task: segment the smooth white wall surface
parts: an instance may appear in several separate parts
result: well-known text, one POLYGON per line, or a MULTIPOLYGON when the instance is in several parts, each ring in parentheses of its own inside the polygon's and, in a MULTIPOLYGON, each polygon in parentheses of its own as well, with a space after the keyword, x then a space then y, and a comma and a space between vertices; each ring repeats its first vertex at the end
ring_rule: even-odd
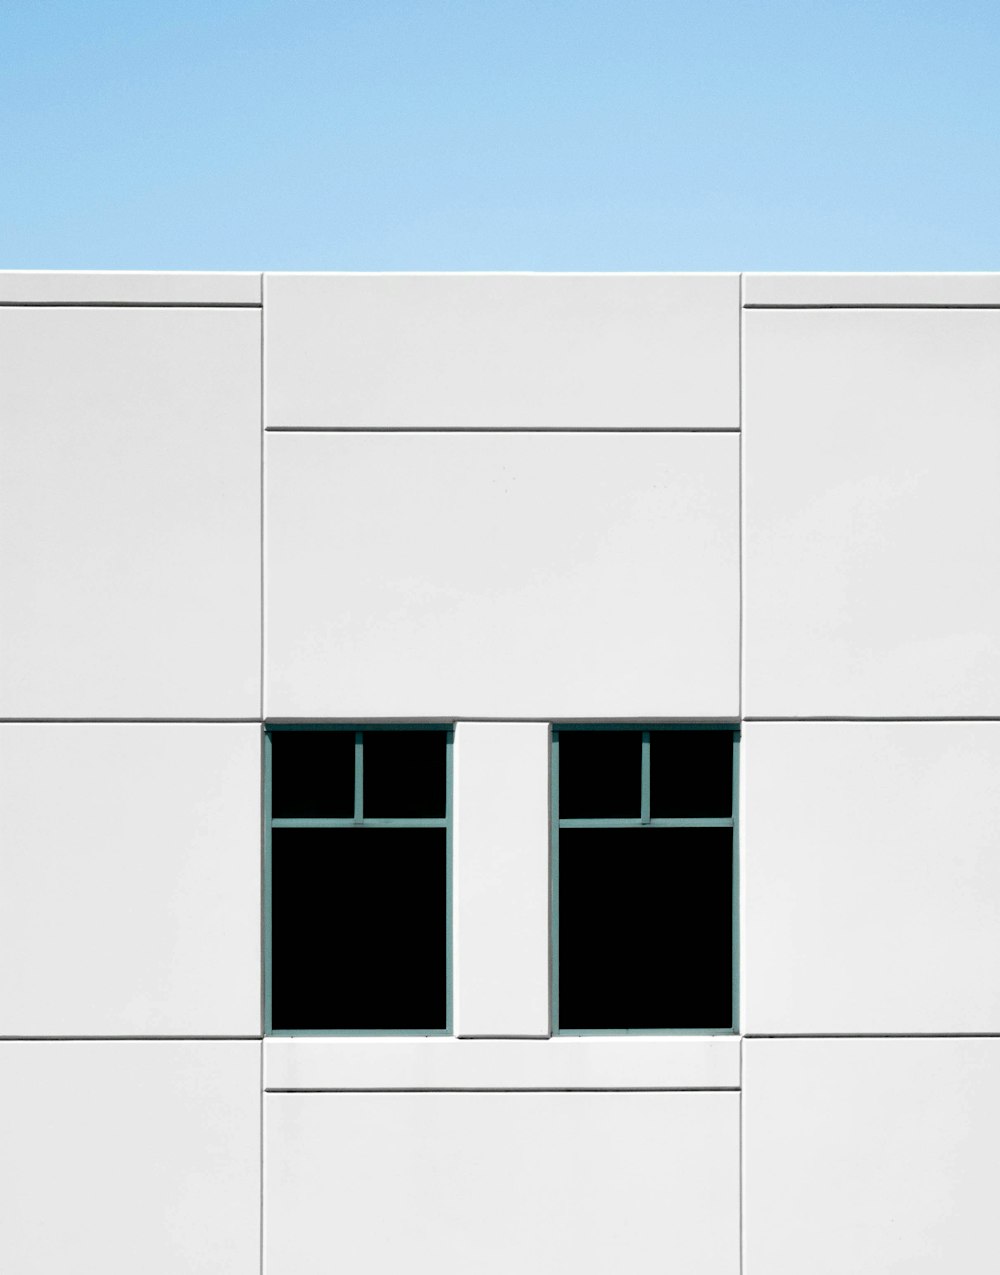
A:
POLYGON ((826 723, 750 723, 744 727, 741 753, 745 801, 742 829, 744 909, 743 946, 744 1030, 751 1033, 923 1033, 1000 1032, 1000 722, 826 723))
POLYGON ((402 1270, 443 1275, 573 1272, 582 1275, 627 1271, 639 1275, 673 1269, 692 1275, 736 1275, 739 1269, 738 1094, 576 1093, 372 1094, 268 1094, 265 1099, 265 1270, 271 1275, 325 1275, 333 1267, 362 1275, 402 1270))
POLYGON ((744 1275, 889 1275, 928 1275, 991 1270, 996 1252, 996 1203, 1000 1190, 1000 1162, 995 1152, 1000 1136, 1000 1039, 744 1041, 744 1275))
POLYGON ((21 718, 158 718, 255 717, 259 714, 260 502, 260 313, 254 309, 0 307, 0 716, 21 718))
POLYGON ((548 725, 562 720, 740 719, 740 595, 744 606, 743 711, 750 718, 1000 718, 1000 275, 751 275, 744 278, 744 575, 740 579, 740 286, 737 276, 269 275, 263 316, 259 274, 0 271, 0 1039, 0 1272, 259 1272, 262 1149, 267 1275, 380 1271, 737 1273, 742 1166, 745 1275, 936 1275, 989 1270, 995 1249, 999 1112, 1000 1038, 1000 721, 744 721, 742 751, 742 1025, 752 1038, 9 1040, 13 1037, 255 1036, 260 1030, 261 445, 267 449, 267 713, 274 718, 455 721, 455 1030, 541 1036, 548 1030, 548 725))
POLYGON ((214 305, 261 305, 262 277, 259 273, 242 272, 149 271, 0 271, 0 304, 38 304, 214 305))
POLYGON ((1000 312, 983 310, 871 310, 745 311, 744 570, 744 712, 751 717, 835 716, 1000 716, 1000 593, 992 586, 1000 573, 1000 428, 1000 312))
POLYGON ((260 1042, 0 1042, 0 1189, 4 1202, 0 1241, 0 1270, 19 1275, 51 1275, 55 1272, 99 1272, 110 1275, 257 1275, 260 1268, 260 1042))
POLYGON ((266 421, 268 428, 425 429, 738 429, 739 280, 737 275, 338 274, 292 275, 266 274, 266 421))
POLYGON ((743 275, 743 302, 749 306, 992 306, 1000 305, 1000 273, 990 272, 860 273, 793 273, 748 273, 743 275))
POLYGON ((260 728, 252 724, 180 724, 0 723, 0 1036, 255 1035, 260 1029, 260 728))
POLYGON ((729 435, 326 433, 266 436, 265 589, 265 709, 268 717, 600 718, 735 717, 739 710, 738 437, 729 435))
POLYGON ((455 979, 455 1029, 458 1036, 547 1036, 549 1032, 549 755, 550 729, 547 723, 494 723, 468 722, 456 725, 454 749, 455 979))
POLYGON ((735 1036, 635 1036, 557 1037, 545 1040, 468 1040, 433 1038, 267 1038, 264 1049, 265 1085, 273 1090, 596 1089, 737 1089, 740 1082, 740 1040, 735 1036))

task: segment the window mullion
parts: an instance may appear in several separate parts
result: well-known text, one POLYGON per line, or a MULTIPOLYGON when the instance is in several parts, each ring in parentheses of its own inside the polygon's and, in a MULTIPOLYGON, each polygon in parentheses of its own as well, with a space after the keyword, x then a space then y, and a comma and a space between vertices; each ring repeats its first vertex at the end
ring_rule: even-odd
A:
POLYGON ((355 731, 354 760, 354 809, 353 816, 355 824, 360 824, 363 820, 363 732, 355 731))
POLYGON ((640 821, 644 826, 650 823, 651 790, 650 785, 650 732, 647 730, 642 732, 641 755, 641 792, 640 821))

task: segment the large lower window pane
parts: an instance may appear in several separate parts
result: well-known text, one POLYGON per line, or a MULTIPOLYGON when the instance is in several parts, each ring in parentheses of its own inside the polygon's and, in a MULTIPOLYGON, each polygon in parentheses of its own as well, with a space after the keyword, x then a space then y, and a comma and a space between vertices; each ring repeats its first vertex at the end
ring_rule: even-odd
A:
POLYGON ((611 829, 562 829, 559 834, 558 907, 558 1026, 562 1030, 724 1029, 732 1025, 732 829, 681 829, 615 828, 611 829))
POLYGON ((271 1030, 444 1030, 446 1026, 446 833, 445 829, 365 828, 327 829, 278 829, 272 831, 271 870, 271 1030))

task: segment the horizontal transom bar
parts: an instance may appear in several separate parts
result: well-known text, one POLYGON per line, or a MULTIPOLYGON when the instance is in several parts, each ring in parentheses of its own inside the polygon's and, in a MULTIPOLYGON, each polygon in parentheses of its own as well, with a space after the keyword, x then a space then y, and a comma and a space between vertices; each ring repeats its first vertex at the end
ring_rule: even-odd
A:
POLYGON ((633 818, 586 818, 560 819, 558 823, 559 829, 595 828, 733 828, 735 822, 733 818, 716 817, 712 818, 652 818, 645 822, 639 817, 633 818))
POLYGON ((346 829, 364 827, 391 828, 447 828, 447 818, 383 818, 367 817, 357 820, 350 818, 304 818, 276 817, 271 820, 272 827, 276 829, 346 829))

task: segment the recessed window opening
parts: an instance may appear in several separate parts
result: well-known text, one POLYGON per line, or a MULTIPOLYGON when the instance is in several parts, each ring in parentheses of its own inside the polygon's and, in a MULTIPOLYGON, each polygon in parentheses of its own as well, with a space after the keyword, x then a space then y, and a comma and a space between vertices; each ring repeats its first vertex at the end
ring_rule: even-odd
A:
POLYGON ((712 727, 573 727, 556 728, 553 733, 553 867, 552 912, 554 1030, 563 1033, 720 1033, 736 1031, 736 803, 739 735, 735 729, 712 727))
POLYGON ((371 728, 276 726, 265 731, 265 1032, 276 1034, 447 1034, 451 1028, 450 920, 451 868, 450 828, 452 731, 447 728, 371 728))

